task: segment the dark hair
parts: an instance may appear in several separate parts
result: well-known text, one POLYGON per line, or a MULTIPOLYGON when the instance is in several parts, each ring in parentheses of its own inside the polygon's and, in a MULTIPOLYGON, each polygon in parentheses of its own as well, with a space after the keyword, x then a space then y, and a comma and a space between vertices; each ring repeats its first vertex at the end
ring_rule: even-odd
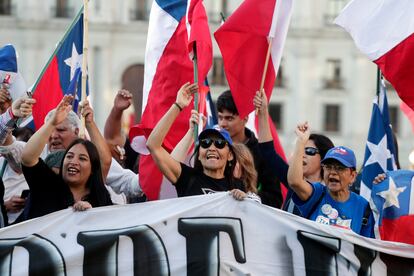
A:
POLYGON ((233 114, 239 115, 239 113, 236 106, 234 101, 230 90, 226 90, 219 96, 217 100, 217 104, 216 104, 218 112, 222 112, 225 110, 226 110, 233 114))
MULTIPOLYGON (((333 142, 326 136, 321 134, 316 134, 314 133, 310 135, 309 140, 313 141, 315 145, 319 152, 322 161, 329 149, 333 148, 334 146, 333 142)), ((321 168, 321 176, 323 179, 323 168, 321 168)))
POLYGON ((33 129, 32 129, 28 127, 19 127, 21 128, 17 128, 12 131, 13 136, 15 136, 17 140, 27 142, 34 133, 33 129))
MULTIPOLYGON (((237 188, 234 184, 234 171, 236 160, 236 155, 231 145, 227 144, 229 148, 229 149, 233 155, 233 160, 229 161, 227 161, 224 173, 224 177, 229 185, 227 190, 231 190, 237 188)), ((199 159, 199 153, 200 145, 197 145, 192 156, 191 155, 190 162, 194 157, 194 168, 198 171, 203 172, 203 167, 200 160, 199 159)))
POLYGON ((63 179, 62 173, 64 160, 69 150, 74 146, 78 144, 83 145, 88 153, 91 166, 91 173, 87 181, 86 186, 89 190, 89 193, 84 199, 90 203, 93 207, 106 206, 111 202, 109 194, 106 188, 104 183, 100 161, 100 157, 97 149, 95 145, 90 141, 79 138, 77 138, 70 144, 65 152, 60 168, 59 176, 63 179))

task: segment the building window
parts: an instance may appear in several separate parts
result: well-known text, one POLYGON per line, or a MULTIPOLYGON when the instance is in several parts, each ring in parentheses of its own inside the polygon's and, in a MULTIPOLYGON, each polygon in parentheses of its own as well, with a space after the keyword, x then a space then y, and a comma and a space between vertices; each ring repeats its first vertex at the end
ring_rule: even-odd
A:
POLYGON ((218 57, 215 57, 213 60, 212 84, 215 85, 219 85, 223 86, 227 85, 227 84, 225 76, 224 67, 222 58, 218 57))
POLYGON ((400 129, 399 122, 399 116, 400 112, 398 107, 396 106, 389 106, 389 115, 390 123, 392 127, 393 132, 395 133, 399 133, 399 127, 400 129))
POLYGON ((325 106, 324 111, 324 130, 328 132, 339 132, 340 130, 340 120, 341 116, 340 111, 340 106, 336 104, 329 104, 325 106))
POLYGON ((333 25, 333 22, 334 20, 339 14, 345 6, 347 4, 348 0, 328 0, 327 3, 327 7, 325 17, 325 23, 329 25, 333 25))
POLYGON ((148 14, 146 0, 134 0, 134 3, 132 11, 131 18, 133 20, 147 20, 148 18, 148 14))
POLYGON ((270 103, 269 106, 269 114, 276 127, 277 130, 279 131, 283 131, 283 126, 284 128, 283 121, 283 107, 282 103, 270 103))
POLYGON ((0 0, 0 15, 11 15, 11 0, 0 0))
POLYGON ((55 15, 55 17, 60 18, 68 18, 73 16, 73 8, 69 7, 68 1, 66 0, 56 0, 55 15))
POLYGON ((328 89, 342 89, 343 87, 343 82, 341 74, 341 60, 337 59, 328 59, 326 62, 326 77, 324 82, 324 87, 328 89))

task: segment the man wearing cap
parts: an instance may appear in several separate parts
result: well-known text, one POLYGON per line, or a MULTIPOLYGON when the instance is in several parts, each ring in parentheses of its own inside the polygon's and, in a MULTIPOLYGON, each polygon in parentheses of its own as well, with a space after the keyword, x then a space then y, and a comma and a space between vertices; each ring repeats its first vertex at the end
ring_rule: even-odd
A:
POLYGON ((298 126, 296 130, 297 139, 295 149, 288 172, 288 183, 294 192, 293 199, 304 217, 322 224, 330 225, 346 229, 350 229, 359 234, 368 237, 374 237, 373 227, 374 223, 372 212, 367 201, 362 197, 350 191, 349 188, 354 181, 357 174, 356 169, 356 159, 353 151, 348 148, 343 146, 335 147, 329 150, 321 162, 324 172, 323 178, 325 186, 318 182, 314 183, 307 182, 303 178, 303 163, 304 147, 309 138, 310 133, 309 124, 305 123, 298 126))

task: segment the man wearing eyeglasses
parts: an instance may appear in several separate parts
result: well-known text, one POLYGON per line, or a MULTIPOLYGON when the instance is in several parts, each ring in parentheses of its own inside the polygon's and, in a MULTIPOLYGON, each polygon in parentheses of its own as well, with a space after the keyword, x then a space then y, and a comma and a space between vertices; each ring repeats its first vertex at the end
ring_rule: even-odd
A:
POLYGON ((252 154, 254 159, 255 167, 258 173, 258 194, 262 201, 262 203, 273 207, 280 208, 282 204, 282 196, 280 186, 280 181, 274 177, 274 175, 271 170, 266 161, 262 156, 258 141, 253 132, 246 127, 246 125, 248 118, 241 118, 237 109, 230 91, 228 90, 220 95, 217 100, 218 120, 219 126, 229 132, 232 140, 236 143, 243 143, 248 147, 252 154))
POLYGON ((305 145, 309 138, 310 132, 308 124, 306 123, 297 126, 296 132, 297 139, 294 153, 292 157, 292 161, 288 171, 288 182, 290 186, 294 191, 293 200, 300 210, 303 216, 322 224, 330 225, 346 229, 350 229, 359 234, 368 237, 374 237, 373 227, 374 223, 372 212, 367 201, 362 197, 350 191, 349 188, 354 181, 357 174, 356 169, 356 159, 353 151, 348 148, 342 146, 333 148, 328 151, 321 163, 324 170, 323 178, 325 186, 319 182, 315 183, 306 182, 303 178, 303 168, 302 164, 305 145))

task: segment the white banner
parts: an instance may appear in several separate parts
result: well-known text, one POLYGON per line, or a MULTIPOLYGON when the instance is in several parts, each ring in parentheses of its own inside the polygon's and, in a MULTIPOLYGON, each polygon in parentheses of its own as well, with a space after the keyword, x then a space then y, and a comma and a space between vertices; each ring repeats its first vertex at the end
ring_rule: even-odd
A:
POLYGON ((76 213, 69 209, 0 230, 0 275, 181 275, 385 275, 390 272, 408 275, 414 274, 414 246, 364 238, 350 231, 320 224, 247 200, 238 202, 225 192, 211 195, 174 199, 128 205, 98 208, 76 213))

